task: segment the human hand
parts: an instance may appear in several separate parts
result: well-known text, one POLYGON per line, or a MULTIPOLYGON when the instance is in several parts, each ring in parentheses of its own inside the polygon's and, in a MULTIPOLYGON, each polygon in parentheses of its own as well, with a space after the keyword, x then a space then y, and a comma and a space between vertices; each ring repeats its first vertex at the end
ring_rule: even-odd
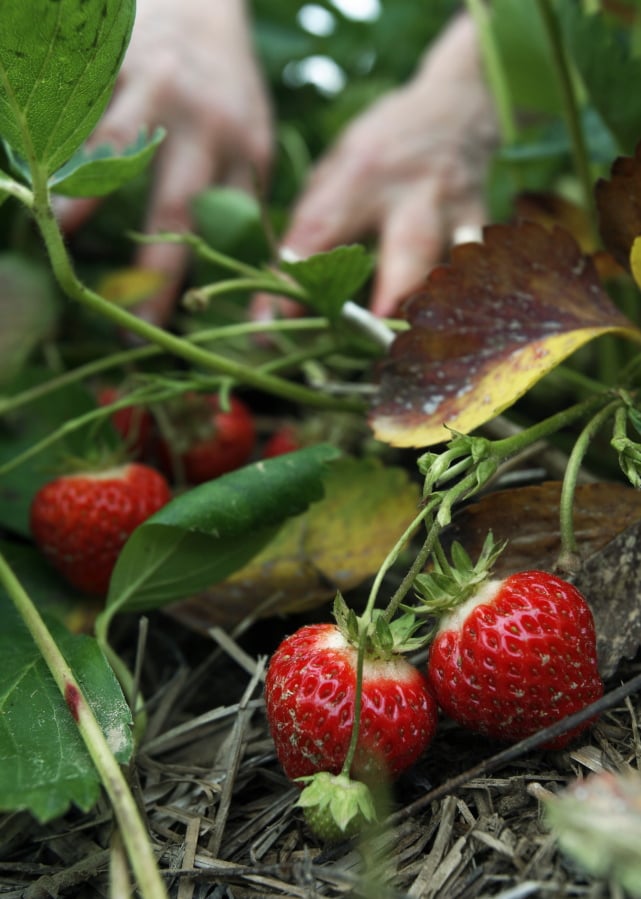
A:
MULTIPOLYGON (((497 131, 491 99, 484 83, 473 20, 463 15, 454 20, 425 57, 412 81, 385 96, 347 127, 341 137, 313 171, 307 187, 294 208, 290 225, 282 240, 284 256, 303 257, 376 234, 378 238, 378 266, 370 305, 373 312, 382 316, 393 314, 400 300, 421 284, 431 267, 440 260, 460 228, 479 228, 485 219, 482 186, 497 131)), ((255 318, 267 318, 274 312, 274 299, 263 294, 254 300, 253 311, 255 318)), ((283 314, 292 314, 292 302, 280 301, 276 304, 283 314)))
MULTIPOLYGON (((167 133, 154 161, 153 180, 144 229, 149 234, 160 231, 187 231, 191 226, 190 199, 213 182, 257 192, 267 179, 272 149, 270 106, 252 47, 244 0, 138 0, 136 22, 112 101, 90 140, 92 146, 109 143, 120 149, 135 141, 141 128, 165 127, 167 133)), ((150 300, 135 309, 137 314, 157 324, 165 324, 171 313, 186 267, 188 251, 183 245, 160 243, 141 246, 134 265, 157 270, 166 276, 166 286, 150 300)), ((94 210, 98 201, 57 199, 56 211, 63 230, 69 234, 76 230, 94 210)))

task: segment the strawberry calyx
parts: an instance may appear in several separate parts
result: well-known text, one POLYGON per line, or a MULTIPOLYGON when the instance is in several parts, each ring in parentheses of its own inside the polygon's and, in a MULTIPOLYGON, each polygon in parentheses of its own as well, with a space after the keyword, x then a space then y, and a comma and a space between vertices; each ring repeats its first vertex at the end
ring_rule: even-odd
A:
POLYGON ((314 834, 324 842, 333 843, 356 836, 366 827, 376 822, 378 817, 372 792, 364 782, 352 780, 345 772, 335 775, 323 770, 310 776, 298 778, 296 782, 301 782, 306 784, 297 801, 297 806, 302 808, 307 825, 314 834))
POLYGON ((375 608, 371 614, 365 613, 359 617, 347 605, 339 592, 333 604, 333 615, 338 628, 348 642, 356 648, 363 642, 365 658, 387 660, 396 655, 415 651, 425 646, 425 638, 416 634, 424 625, 422 620, 418 619, 413 610, 409 610, 388 622, 383 611, 375 608))
POLYGON ((440 616, 455 609, 478 592, 480 587, 490 579, 496 560, 505 547, 505 543, 496 546, 492 533, 489 531, 477 561, 473 561, 459 542, 453 542, 451 549, 451 563, 442 551, 434 553, 433 566, 431 572, 420 574, 415 578, 414 585, 419 605, 410 609, 418 616, 440 616))
POLYGON ((126 467, 131 461, 125 448, 121 446, 115 447, 102 445, 92 447, 91 451, 82 456, 63 454, 55 464, 53 474, 62 475, 75 475, 79 474, 94 475, 103 475, 107 472, 126 467))

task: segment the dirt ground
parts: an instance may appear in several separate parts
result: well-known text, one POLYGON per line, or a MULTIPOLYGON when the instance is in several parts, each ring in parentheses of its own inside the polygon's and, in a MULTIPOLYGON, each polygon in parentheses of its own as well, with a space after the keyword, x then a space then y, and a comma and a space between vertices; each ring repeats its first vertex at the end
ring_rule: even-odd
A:
MULTIPOLYGON (((637 765, 641 752, 638 729, 641 701, 635 694, 603 714, 597 725, 564 752, 533 751, 505 763, 496 755, 505 748, 477 738, 444 721, 423 760, 396 785, 385 825, 359 842, 324 848, 309 834, 296 803, 298 790, 287 781, 275 758, 264 715, 262 685, 268 653, 298 623, 290 619, 261 622, 238 628, 234 635, 215 628, 207 636, 195 634, 161 613, 150 617, 140 684, 147 701, 148 727, 130 778, 144 810, 171 896, 177 899, 256 899, 260 897, 340 897, 438 899, 577 897, 618 899, 624 895, 615 885, 588 877, 559 852, 542 816, 541 791, 557 791, 576 777, 595 771, 637 765)), ((110 859, 123 857, 110 851, 114 843, 110 808, 104 800, 87 815, 72 811, 64 818, 42 827, 26 814, 13 814, 0 819, 0 896, 14 898, 109 896, 110 859)), ((610 690, 641 671, 640 659, 624 665, 605 688, 610 690)), ((123 621, 122 631, 129 634, 137 622, 123 621)))

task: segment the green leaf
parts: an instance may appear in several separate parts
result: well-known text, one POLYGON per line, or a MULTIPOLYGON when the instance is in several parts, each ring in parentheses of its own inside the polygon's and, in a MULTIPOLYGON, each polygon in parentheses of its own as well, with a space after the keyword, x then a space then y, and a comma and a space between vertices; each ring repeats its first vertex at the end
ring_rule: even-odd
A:
POLYGON ((252 558, 274 535, 285 520, 304 511, 309 504, 323 497, 323 478, 326 463, 340 454, 333 446, 320 444, 296 452, 253 464, 196 487, 172 501, 138 528, 124 546, 113 573, 105 612, 107 620, 118 610, 140 611, 161 606, 209 586, 225 578, 252 558))
POLYGON ((37 260, 14 252, 0 253, 0 387, 4 388, 7 383, 16 376, 39 343, 47 336, 51 334, 58 315, 59 307, 53 281, 47 268, 37 260))
MULTIPOLYGON (((100 779, 70 712, 39 651, 7 597, 0 590, 0 809, 4 811, 27 810, 43 823, 65 813, 72 803, 87 812, 94 804, 100 795, 100 779)), ((59 625, 51 622, 50 628, 60 648, 79 681, 118 761, 124 764, 130 759, 133 749, 131 714, 116 678, 94 639, 71 634, 59 625)))
POLYGON ((330 251, 317 254, 306 259, 295 262, 280 262, 281 270, 292 276, 309 294, 308 304, 318 313, 334 320, 338 318, 343 305, 367 280, 373 270, 373 257, 362 245, 340 246, 330 251))
POLYGON ((590 99, 604 121, 621 143, 621 149, 625 152, 632 152, 639 137, 639 123, 641 119, 641 91, 629 89, 641 81, 641 57, 634 52, 632 28, 601 14, 586 15, 582 12, 580 4, 564 3, 559 5, 559 14, 566 45, 588 92, 590 99))
POLYGON ((149 138, 143 128, 135 142, 119 152, 107 144, 100 145, 89 151, 81 147, 70 160, 53 174, 49 181, 49 186, 55 193, 73 197, 95 197, 107 195, 122 186, 142 172, 146 168, 166 134, 162 128, 157 128, 149 138))
MULTIPOLYGON (((58 473, 63 454, 84 456, 94 447, 99 435, 108 445, 116 445, 111 427, 105 426, 98 432, 95 426, 86 426, 66 435, 64 440, 49 447, 16 468, 0 476, 0 524, 15 533, 29 535, 29 508, 35 492, 58 473)), ((15 411, 4 415, 0 423, 0 466, 9 462, 36 443, 67 423, 95 408, 95 400, 85 387, 77 383, 72 383, 27 404, 15 411)), ((9 396, 16 395, 51 379, 51 371, 26 367, 4 391, 9 396)))
POLYGON ((129 40, 135 13, 135 0, 67 0, 28 2, 24 0, 3 0, 0 34, 0 133, 20 156, 30 163, 41 166, 49 175, 68 160, 89 135, 100 118, 109 100, 129 40))

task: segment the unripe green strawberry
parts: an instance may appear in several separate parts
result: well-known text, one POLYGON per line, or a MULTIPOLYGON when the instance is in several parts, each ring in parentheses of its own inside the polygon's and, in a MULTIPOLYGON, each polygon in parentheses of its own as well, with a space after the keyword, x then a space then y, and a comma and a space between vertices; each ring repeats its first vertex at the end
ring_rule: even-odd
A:
MULTIPOLYGON (((346 758, 354 721, 357 650, 336 625, 328 623, 304 626, 283 641, 272 657, 266 677, 265 692, 267 714, 278 757, 288 777, 293 780, 323 771, 339 774, 346 758)), ((366 657, 364 665, 359 736, 351 772, 354 778, 369 781, 396 777, 418 760, 433 737, 437 723, 436 705, 423 675, 400 654, 395 653, 386 658, 366 657)))
MULTIPOLYGON (((592 614, 587 602, 572 584, 548 572, 533 570, 516 573, 502 580, 483 580, 464 601, 443 616, 430 649, 428 665, 428 678, 439 705, 449 717, 472 731, 503 741, 516 742, 586 707, 603 694, 603 684, 597 666, 596 636, 592 614)), ((560 749, 592 723, 586 722, 546 744, 545 748, 560 749)))
POLYGON ((154 469, 138 463, 127 464, 101 471, 88 471, 61 476, 43 486, 34 497, 30 512, 31 532, 36 543, 55 568, 76 588, 90 594, 103 595, 107 593, 111 574, 123 545, 138 526, 169 501, 171 493, 166 479, 154 469))
POLYGON ((320 772, 303 780, 306 784, 296 804, 302 808, 306 823, 312 832, 323 842, 334 843, 359 835, 366 827, 376 821, 377 817, 374 798, 368 786, 362 782, 352 780, 344 774, 333 775, 327 772, 320 772))

